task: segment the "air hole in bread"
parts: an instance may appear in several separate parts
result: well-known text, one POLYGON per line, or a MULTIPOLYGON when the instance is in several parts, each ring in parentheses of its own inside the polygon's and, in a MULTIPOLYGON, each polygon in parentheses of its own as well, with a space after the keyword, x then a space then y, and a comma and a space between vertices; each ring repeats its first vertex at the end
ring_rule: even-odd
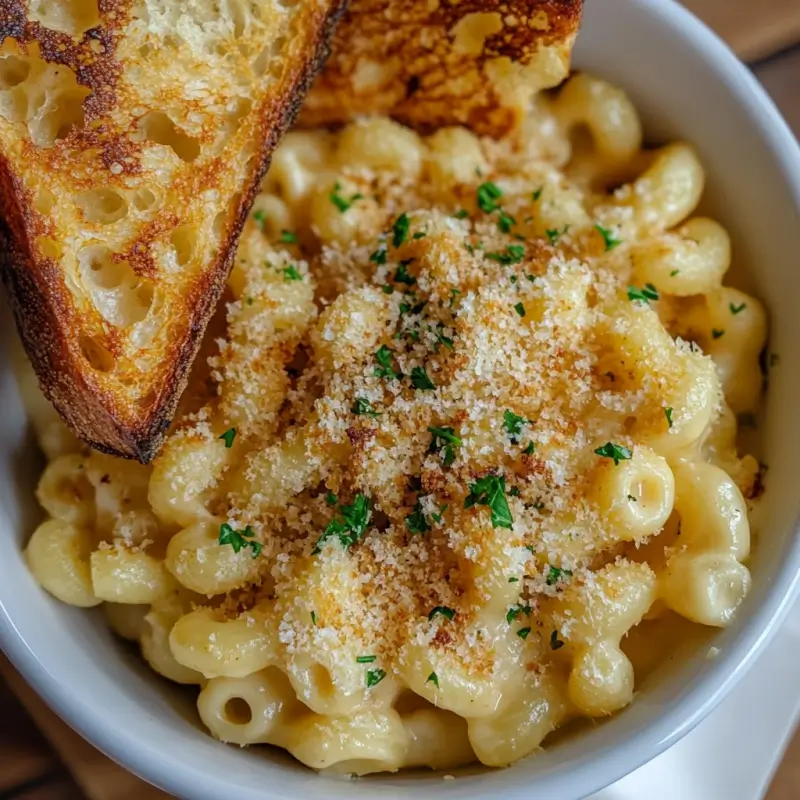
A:
POLYGON ((7 39, 2 49, 18 48, 16 53, 6 53, 0 60, 0 115, 12 122, 26 124, 32 142, 39 147, 48 147, 67 136, 74 127, 84 125, 83 101, 91 94, 91 90, 79 84, 74 72, 64 65, 45 62, 39 54, 39 46, 35 42, 30 44, 26 53, 19 52, 18 45, 11 39, 7 39))
POLYGON ((100 24, 100 20, 97 0, 30 0, 29 13, 29 18, 34 21, 38 21, 42 26, 65 33, 71 36, 77 36, 100 24))
POLYGON ((170 242, 175 252, 177 262, 179 266, 184 266, 190 262, 194 253, 197 239, 197 232, 194 226, 186 224, 179 227, 174 230, 170 237, 170 242))
POLYGON ((150 311, 154 297, 154 288, 151 281, 136 274, 128 261, 115 258, 111 250, 103 245, 92 245, 83 248, 78 255, 81 276, 83 284, 93 303, 105 320, 120 328, 127 328, 145 319, 150 311))
POLYGON ((81 211, 85 220, 91 223, 110 224, 127 216, 128 206, 124 197, 115 190, 107 188, 84 191, 75 197, 76 204, 81 211))
POLYGON ((252 109, 252 101, 248 98, 239 97, 233 102, 228 113, 228 118, 234 123, 238 123, 248 115, 252 109))
POLYGON ((140 119, 139 126, 140 133, 149 141, 169 147, 184 161, 192 162, 200 155, 200 141, 179 130, 169 116, 161 112, 151 112, 140 119))
POLYGON ((39 187, 36 192, 34 203, 34 208, 38 213, 47 214, 51 212, 55 205, 56 201, 56 197, 50 190, 45 187, 39 187))
POLYGON ((111 352, 101 343, 96 338, 84 335, 80 339, 80 348, 83 356, 91 367, 100 372, 107 373, 112 371, 115 366, 115 360, 111 352))
POLYGON ((140 211, 146 211, 152 208, 157 203, 157 197, 150 189, 142 188, 135 192, 132 197, 132 201, 135 208, 140 211))
POLYGON ((29 62, 13 54, 0 58, 0 90, 8 90, 18 85, 26 80, 30 72, 30 66, 29 62))
POLYGON ((238 697, 231 697, 225 704, 224 709, 224 713, 226 721, 231 724, 244 726, 250 723, 252 719, 252 710, 249 704, 244 698, 238 697))

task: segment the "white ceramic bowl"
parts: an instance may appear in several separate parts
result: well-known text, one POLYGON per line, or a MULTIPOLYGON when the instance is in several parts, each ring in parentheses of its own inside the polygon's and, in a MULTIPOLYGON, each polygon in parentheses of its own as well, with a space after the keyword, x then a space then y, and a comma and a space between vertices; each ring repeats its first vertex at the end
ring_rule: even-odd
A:
POLYGON ((319 777, 270 748, 243 750, 215 743, 198 725, 191 692, 180 691, 157 678, 106 631, 97 615, 62 606, 40 590, 28 574, 20 554, 37 515, 31 492, 38 466, 6 355, 0 366, 0 536, 0 644, 23 675, 65 720, 103 751, 144 778, 187 800, 255 800, 412 798, 422 791, 428 797, 470 799, 541 797, 572 800, 602 788, 648 761, 685 734, 716 706, 746 670, 782 618, 792 599, 800 563, 800 541, 795 535, 800 493, 793 483, 800 472, 800 346, 800 155, 795 141, 761 88, 718 39, 671 0, 588 0, 574 64, 624 86, 642 112, 649 140, 688 139, 697 145, 710 178, 704 209, 722 221, 733 237, 737 264, 750 269, 744 283, 766 302, 771 314, 771 348, 782 360, 771 376, 762 436, 763 459, 770 465, 761 534, 752 560, 753 590, 734 625, 714 638, 719 655, 709 660, 707 645, 673 660, 643 683, 632 706, 608 722, 552 744, 546 752, 503 771, 471 770, 450 782, 433 773, 400 774, 349 782, 319 777))

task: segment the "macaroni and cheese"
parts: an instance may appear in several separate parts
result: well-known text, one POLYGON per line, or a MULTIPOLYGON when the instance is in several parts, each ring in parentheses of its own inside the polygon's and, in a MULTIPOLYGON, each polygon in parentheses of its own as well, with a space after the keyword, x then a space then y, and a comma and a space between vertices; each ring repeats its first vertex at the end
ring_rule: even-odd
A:
POLYGON ((224 305, 212 325, 167 445, 151 467, 82 449, 40 403, 31 412, 49 462, 37 494, 49 517, 34 533, 26 553, 36 579, 57 598, 76 606, 104 605, 112 629, 139 644, 146 662, 169 680, 197 686, 199 716, 214 736, 231 744, 277 744, 312 768, 358 774, 418 766, 448 769, 475 761, 504 766, 536 750, 551 731, 576 717, 604 717, 632 702, 636 680, 624 638, 641 620, 677 614, 703 626, 729 625, 750 585, 748 507, 759 491, 758 463, 736 451, 737 416, 754 412, 762 386, 758 358, 765 341, 765 314, 758 300, 722 284, 731 256, 728 234, 716 221, 695 215, 705 179, 693 147, 680 143, 644 150, 639 117, 624 93, 600 79, 578 73, 556 95, 539 97, 521 129, 498 142, 452 127, 424 137, 386 118, 363 119, 339 131, 291 132, 278 150, 238 249, 224 305))

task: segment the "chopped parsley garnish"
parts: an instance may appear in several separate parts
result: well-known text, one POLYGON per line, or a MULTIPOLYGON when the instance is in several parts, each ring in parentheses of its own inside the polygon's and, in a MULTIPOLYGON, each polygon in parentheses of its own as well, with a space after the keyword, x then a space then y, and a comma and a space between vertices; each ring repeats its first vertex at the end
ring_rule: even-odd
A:
POLYGON ((506 409, 504 412, 504 426, 509 438, 513 443, 518 444, 522 429, 525 424, 531 424, 531 421, 514 413, 510 410, 506 409))
POLYGON ((252 297, 247 297, 246 301, 248 306, 252 306, 254 301, 252 297))
POLYGON ((412 384, 416 390, 435 390, 436 386, 423 367, 414 367, 410 374, 412 384))
POLYGON ((422 510, 421 501, 418 499, 411 514, 406 516, 405 521, 406 526, 410 533, 415 534, 422 534, 430 531, 430 526, 426 519, 422 510))
POLYGON ((310 614, 312 623, 315 627, 317 624, 317 617, 316 612, 312 610, 310 614))
POLYGON ((444 345, 448 350, 453 351, 454 347, 454 340, 444 335, 443 331, 444 327, 443 323, 439 323, 434 331, 437 341, 434 346, 435 351, 438 353, 440 345, 444 345))
POLYGON ((369 498, 362 494, 357 494, 352 505, 348 506, 341 505, 339 509, 342 519, 334 518, 327 526, 314 547, 312 554, 319 553, 323 544, 330 538, 338 538, 341 544, 345 549, 356 543, 365 535, 371 514, 369 498))
POLYGON ((598 222, 594 227, 601 235, 603 239, 605 247, 605 252, 608 252, 621 244, 623 240, 615 238, 612 232, 601 225, 598 222))
POLYGON ((634 301, 640 301, 646 304, 651 300, 655 301, 659 300, 659 293, 655 286, 650 283, 646 283, 644 288, 640 289, 634 286, 628 286, 627 293, 629 300, 634 301))
POLYGON ((673 408, 671 407, 664 408, 664 413, 668 423, 668 427, 671 428, 673 425, 673 421, 672 417, 673 413, 673 408))
POLYGON ((571 225, 566 224, 562 230, 554 229, 547 229, 545 232, 549 242, 551 245, 555 245, 561 237, 567 233, 571 225))
POLYGON ((543 190, 544 187, 540 187, 532 193, 532 198, 534 202, 537 202, 540 198, 542 194, 543 190))
POLYGON ((284 276, 284 280, 297 281, 301 281, 303 277, 297 270, 294 265, 291 265, 281 270, 284 276))
POLYGON ((510 624, 521 614, 530 615, 532 608, 528 605, 517 604, 517 605, 510 607, 506 615, 506 621, 510 624))
POLYGON ((478 187, 477 192, 477 203, 479 208, 486 213, 491 213, 497 209, 500 205, 496 202, 502 195, 502 191, 493 182, 485 182, 478 187))
POLYGON ((393 280, 396 282, 405 284, 410 286, 416 283, 416 279, 408 272, 407 267, 414 259, 410 259, 402 262, 396 271, 393 280))
POLYGON ((377 377, 396 379, 401 377, 401 373, 392 368, 391 364, 393 356, 392 350, 384 344, 375 352, 375 358, 379 365, 374 370, 374 375, 377 377))
POLYGON ((493 527, 512 528, 513 521, 506 497, 505 476, 488 475, 468 485, 470 493, 465 500, 464 509, 479 505, 483 505, 489 507, 491 514, 491 523, 493 527))
POLYGON ((674 277, 678 275, 680 272, 680 270, 678 269, 673 269, 670 273, 670 277, 674 277))
POLYGON ((370 663, 374 662, 378 657, 374 655, 366 655, 364 656, 359 656, 355 659, 357 663, 370 663))
POLYGON ((297 243, 298 239, 296 234, 294 232, 286 230, 282 230, 281 232, 279 241, 283 243, 297 243))
POLYGON ((430 426, 426 429, 432 434, 432 440, 430 445, 429 452, 436 452, 443 448, 443 465, 448 468, 455 459, 455 448, 462 445, 462 440, 455 433, 453 427, 434 427, 430 426))
POLYGON ((232 448, 233 444, 236 434, 236 429, 232 427, 226 431, 220 436, 217 438, 224 440, 226 449, 232 448))
POLYGON ((571 577, 573 574, 571 570, 558 568, 550 565, 548 567, 548 572, 546 578, 546 584, 549 586, 553 586, 564 579, 564 577, 571 577))
POLYGON ((426 680, 426 683, 431 682, 435 685, 438 690, 439 684, 437 673, 432 671, 426 680))
POLYGON ((746 303, 742 303, 739 305, 735 305, 732 301, 729 305, 731 314, 736 315, 742 311, 746 308, 746 303))
POLYGON ((325 501, 327 505, 331 506, 335 506, 338 502, 338 498, 336 494, 330 491, 328 491, 325 496, 325 501))
POLYGON ((453 308, 452 307, 457 295, 461 294, 461 290, 456 288, 450 289, 450 300, 448 306, 449 308, 453 308))
POLYGON ((385 265, 387 258, 387 250, 385 246, 381 246, 371 254, 369 260, 374 263, 378 265, 385 265))
POLYGON ((220 528, 218 543, 220 545, 231 545, 236 555, 244 548, 250 548, 252 552, 252 557, 256 558, 261 552, 263 545, 259 542, 251 540, 255 535, 254 531, 248 525, 243 531, 238 531, 233 528, 227 523, 223 523, 220 528))
POLYGON ((711 332, 712 333, 712 337, 714 340, 718 339, 724 335, 725 331, 724 329, 718 329, 714 328, 711 332))
POLYGON ((384 284, 381 288, 384 294, 390 295, 394 292, 394 288, 390 285, 388 284, 384 284))
POLYGON ((514 306, 514 308, 517 314, 522 318, 524 318, 526 314, 526 310, 524 305, 521 301, 514 306))
POLYGON ((355 193, 348 199, 344 197, 340 194, 342 188, 340 182, 335 182, 333 190, 329 195, 329 199, 337 208, 342 213, 348 211, 353 204, 358 200, 363 199, 363 194, 359 193, 355 193))
POLYGON ((466 209, 462 208, 457 211, 454 216, 458 219, 464 219, 469 217, 469 213, 466 209))
POLYGON ((500 231, 504 233, 510 233, 511 229, 516 223, 515 219, 501 210, 499 215, 497 224, 500 231))
POLYGON ((515 577, 509 577, 508 579, 508 583, 514 583, 519 582, 519 578, 515 577))
POLYGON ((595 454, 602 457, 613 459, 615 466, 622 460, 630 460, 632 457, 632 451, 626 447, 609 442, 594 451, 595 454))
POLYGON ((523 453, 524 454, 529 456, 533 454, 535 449, 535 445, 533 441, 530 441, 526 447, 524 448, 523 453))
POLYGON ((259 228, 263 231, 265 230, 266 218, 266 213, 262 210, 257 210, 252 215, 257 224, 259 228))
POLYGON ((530 626, 519 629, 516 635, 525 640, 529 634, 531 630, 530 626))
POLYGON ((565 642, 559 639, 559 634, 557 630, 553 630, 550 637, 550 646, 552 650, 557 650, 564 646, 565 642))
POLYGON ((366 684, 367 688, 372 688, 381 682, 386 676, 386 672, 381 669, 371 669, 366 672, 366 684))
POLYGON ((486 257, 503 265, 509 265, 521 262, 525 255, 525 248, 521 245, 512 244, 507 247, 505 252, 487 252, 486 257))
POLYGON ((427 236, 427 233, 422 231, 418 231, 413 234, 412 238, 413 240, 417 240, 423 238, 427 236))
POLYGON ((630 502, 638 502, 638 500, 634 495, 629 494, 628 493, 627 498, 630 502))
POLYGON ((456 611, 451 608, 443 606, 436 606, 428 613, 428 620, 431 621, 438 615, 446 617, 449 621, 453 621, 456 611))
POLYGON ((380 415, 380 412, 375 411, 368 400, 366 398, 358 397, 351 408, 351 414, 369 416, 374 418, 380 415))
POLYGON ((395 248, 399 247, 405 240, 409 232, 410 226, 410 220, 406 213, 402 213, 394 223, 392 228, 393 236, 392 243, 395 248))

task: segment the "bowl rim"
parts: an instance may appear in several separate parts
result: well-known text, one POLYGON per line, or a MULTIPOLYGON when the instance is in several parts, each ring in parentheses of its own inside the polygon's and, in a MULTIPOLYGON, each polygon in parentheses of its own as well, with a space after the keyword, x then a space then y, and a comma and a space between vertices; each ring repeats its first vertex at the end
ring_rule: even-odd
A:
MULTIPOLYGON (((606 761, 603 771, 597 770, 594 759, 582 759, 566 774, 544 775, 537 789, 553 792, 559 797, 582 797, 601 790, 661 754, 689 732, 720 704, 752 665, 786 617, 800 591, 800 519, 785 557, 761 604, 738 635, 681 703, 668 708, 638 735, 626 735, 604 754, 606 761)), ((68 685, 61 684, 23 638, 0 598, 0 644, 15 668, 57 714, 98 749, 136 775, 178 797, 213 798, 230 789, 223 776, 199 773, 195 766, 170 759, 158 742, 149 741, 118 723, 113 715, 73 694, 68 685)), ((800 146, 771 99, 750 71, 712 30, 675 0, 625 0, 645 11, 698 52, 740 105, 748 108, 753 127, 786 176, 786 184, 800 212, 800 146)), ((514 781, 515 786, 506 785, 503 790, 508 798, 528 795, 531 783, 514 781)))

